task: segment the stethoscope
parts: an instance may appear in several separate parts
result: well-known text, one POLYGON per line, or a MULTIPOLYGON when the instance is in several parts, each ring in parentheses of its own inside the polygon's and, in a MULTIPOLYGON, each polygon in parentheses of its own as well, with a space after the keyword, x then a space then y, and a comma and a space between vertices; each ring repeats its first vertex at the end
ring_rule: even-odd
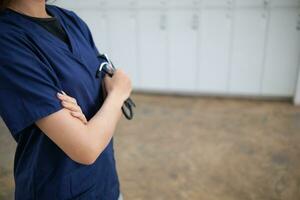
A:
MULTIPOLYGON (((99 67, 96 74, 96 77, 98 77, 100 76, 100 72, 102 71, 106 74, 107 74, 111 77, 112 77, 116 69, 113 64, 111 60, 110 60, 106 54, 100 54, 97 56, 104 59, 107 61, 102 62, 99 67)), ((132 119, 134 114, 133 111, 133 107, 136 107, 135 103, 134 103, 130 97, 127 99, 126 99, 122 107, 122 111, 125 117, 129 120, 131 120, 132 119)))

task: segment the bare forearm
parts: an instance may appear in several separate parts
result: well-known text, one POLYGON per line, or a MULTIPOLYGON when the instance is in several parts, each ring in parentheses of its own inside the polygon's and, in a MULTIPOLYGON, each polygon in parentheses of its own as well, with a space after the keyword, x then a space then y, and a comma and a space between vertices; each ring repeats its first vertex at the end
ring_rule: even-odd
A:
POLYGON ((93 153, 95 153, 98 155, 103 151, 108 144, 112 137, 118 122, 122 113, 121 108, 121 107, 123 103, 122 99, 116 94, 112 91, 106 98, 102 106, 96 114, 91 118, 87 124, 87 131, 93 148, 93 153))

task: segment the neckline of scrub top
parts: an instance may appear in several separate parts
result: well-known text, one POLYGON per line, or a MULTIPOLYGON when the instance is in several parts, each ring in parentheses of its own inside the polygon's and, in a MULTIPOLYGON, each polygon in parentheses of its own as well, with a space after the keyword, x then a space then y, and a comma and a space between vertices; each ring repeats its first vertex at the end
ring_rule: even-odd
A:
POLYGON ((51 8, 51 6, 46 4, 46 11, 52 16, 57 19, 66 33, 67 37, 69 41, 69 45, 65 43, 58 38, 52 34, 50 33, 38 24, 29 19, 25 16, 22 14, 15 11, 16 12, 11 12, 10 9, 5 8, 7 9, 3 10, 12 16, 15 17, 22 21, 17 25, 23 28, 27 31, 28 29, 41 31, 44 34, 39 34, 39 37, 43 37, 56 46, 61 48, 71 55, 79 61, 78 54, 75 47, 77 47, 74 40, 72 39, 71 34, 67 25, 64 20, 55 10, 51 8), (25 19, 26 23, 22 23, 25 19))
POLYGON ((46 4, 46 11, 52 16, 56 18, 61 25, 65 32, 66 32, 67 38, 69 42, 70 46, 69 46, 65 43, 53 35, 48 32, 49 31, 43 30, 45 31, 54 38, 60 43, 67 47, 68 47, 73 56, 77 58, 78 56, 77 52, 75 47, 77 47, 76 43, 73 39, 73 37, 72 37, 67 24, 63 18, 53 10, 52 10, 50 5, 46 4))

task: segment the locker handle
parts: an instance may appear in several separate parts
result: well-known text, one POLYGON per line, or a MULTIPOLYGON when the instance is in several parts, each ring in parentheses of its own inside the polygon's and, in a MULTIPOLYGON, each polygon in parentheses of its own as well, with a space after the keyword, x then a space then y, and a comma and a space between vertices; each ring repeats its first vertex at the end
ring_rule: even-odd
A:
POLYGON ((234 6, 232 1, 230 0, 227 2, 227 12, 226 16, 229 20, 232 16, 232 14, 233 8, 234 6))
POLYGON ((160 17, 160 28, 161 30, 165 30, 167 25, 166 26, 167 22, 166 15, 164 14, 163 13, 160 17))
POLYGON ((199 19, 198 15, 194 14, 192 20, 191 28, 194 30, 198 30, 199 26, 199 19))
POLYGON ((265 18, 266 18, 268 14, 269 4, 270 4, 269 0, 264 0, 263 5, 263 10, 262 17, 265 18))

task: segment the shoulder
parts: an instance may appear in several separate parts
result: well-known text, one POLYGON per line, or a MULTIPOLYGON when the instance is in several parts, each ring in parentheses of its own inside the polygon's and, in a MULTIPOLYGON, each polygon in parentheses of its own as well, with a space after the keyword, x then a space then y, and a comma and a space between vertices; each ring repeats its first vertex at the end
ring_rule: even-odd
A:
POLYGON ((25 33, 24 30, 16 23, 15 22, 16 20, 8 13, 4 11, 1 11, 0 14, 0 40, 5 38, 8 37, 18 37, 16 36, 22 37, 22 34, 24 37, 25 33))
POLYGON ((0 28, 1 26, 0 33, 0 67, 1 67, 6 64, 13 63, 17 63, 17 58, 24 59, 25 55, 33 55, 34 49, 33 45, 30 39, 23 31, 18 28, 12 26, 8 26, 2 29, 2 25, 0 22, 0 28))
POLYGON ((8 28, 1 29, 0 32, 0 58, 2 54, 7 54, 14 51, 14 50, 18 50, 19 51, 24 50, 30 47, 31 46, 29 41, 25 33, 18 29, 13 27, 6 27, 8 28))

